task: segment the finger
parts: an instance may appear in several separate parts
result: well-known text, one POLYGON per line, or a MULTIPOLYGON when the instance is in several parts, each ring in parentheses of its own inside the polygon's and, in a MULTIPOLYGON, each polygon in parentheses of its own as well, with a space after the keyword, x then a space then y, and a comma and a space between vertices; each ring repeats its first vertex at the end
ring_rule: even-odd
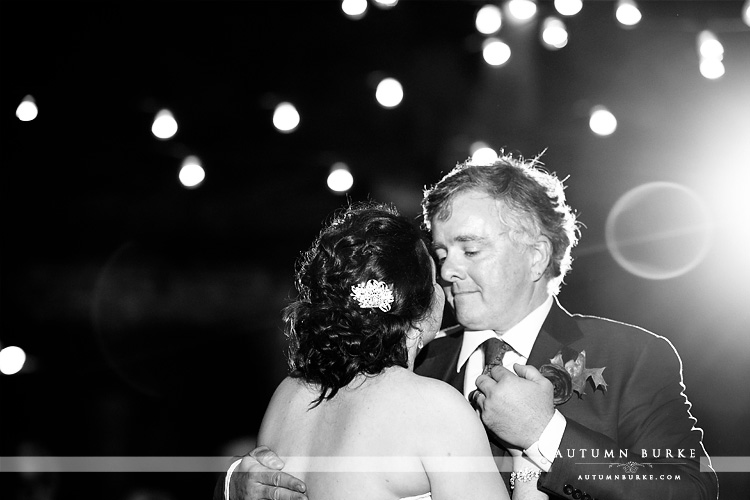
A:
POLYGON ((514 364, 513 368, 516 373, 521 377, 527 380, 536 382, 547 379, 533 366, 529 365, 514 364))
POLYGON ((478 391, 475 392, 477 392, 474 398, 475 409, 476 408, 480 410, 481 411, 485 410, 484 409, 484 403, 486 399, 485 395, 478 391))
POLYGON ((498 382, 507 376, 515 375, 509 370, 502 365, 498 364, 491 367, 489 374, 494 380, 498 382))
POLYGON ((304 482, 297 478, 287 473, 279 471, 271 471, 253 474, 254 481, 270 488, 277 488, 280 490, 291 490, 299 492, 306 492, 306 486, 304 482))
POLYGON ((284 466, 284 462, 271 450, 265 446, 261 446, 254 449, 249 455, 262 465, 268 468, 281 470, 284 466))
POLYGON ((475 389, 469 394, 468 399, 471 405, 476 409, 481 409, 480 403, 479 402, 479 398, 481 395, 484 400, 484 395, 477 389, 475 389))
POLYGON ((251 497, 256 499, 271 500, 307 500, 307 496, 302 493, 281 488, 282 487, 264 486, 262 488, 258 488, 251 497), (260 495, 258 497, 254 494, 260 495))
POLYGON ((483 374, 478 377, 475 382, 478 391, 486 394, 496 383, 492 377, 483 374))

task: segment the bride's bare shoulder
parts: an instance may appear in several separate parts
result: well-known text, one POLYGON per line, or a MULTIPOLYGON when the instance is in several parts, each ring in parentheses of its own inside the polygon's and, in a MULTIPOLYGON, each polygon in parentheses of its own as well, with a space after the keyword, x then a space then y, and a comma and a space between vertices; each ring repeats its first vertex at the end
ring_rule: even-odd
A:
POLYGON ((396 381, 396 387, 400 394, 411 402, 416 409, 429 412, 440 411, 450 411, 465 414, 473 411, 462 393, 446 383, 439 380, 414 374, 409 371, 405 370, 401 375, 401 380, 396 381))

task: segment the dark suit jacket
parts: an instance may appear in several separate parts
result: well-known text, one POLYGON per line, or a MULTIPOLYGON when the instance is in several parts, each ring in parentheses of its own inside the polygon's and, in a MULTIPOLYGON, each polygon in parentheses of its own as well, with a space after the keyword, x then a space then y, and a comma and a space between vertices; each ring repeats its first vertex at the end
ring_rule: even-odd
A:
MULTIPOLYGON (((690 404, 683 392, 681 360, 669 340, 636 327, 596 317, 569 314, 555 301, 530 354, 529 364, 538 368, 562 351, 564 362, 574 358, 585 349, 587 368, 607 367, 602 374, 608 385, 605 392, 588 381, 583 396, 574 393, 571 399, 557 408, 566 418, 567 424, 558 454, 549 472, 542 474, 538 484, 545 493, 563 498, 623 499, 628 498, 659 499, 717 499, 718 485, 714 471, 700 472, 699 458, 704 456, 701 430, 694 427, 696 421, 689 413, 690 404)), ((415 373, 440 379, 463 391, 464 371, 455 373, 464 331, 460 330, 428 344, 417 359, 415 373)), ((505 453, 497 444, 497 438, 488 430, 494 453, 501 455, 505 453)))

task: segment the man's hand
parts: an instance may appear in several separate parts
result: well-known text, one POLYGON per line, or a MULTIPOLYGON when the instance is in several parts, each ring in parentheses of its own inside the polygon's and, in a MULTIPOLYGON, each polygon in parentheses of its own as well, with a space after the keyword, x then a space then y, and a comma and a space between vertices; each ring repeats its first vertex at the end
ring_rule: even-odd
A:
POLYGON ((308 500, 305 495, 306 485, 300 480, 280 470, 284 467, 284 462, 272 451, 265 446, 260 446, 244 457, 232 474, 229 491, 231 500, 308 500))
POLYGON ((554 414, 553 394, 554 386, 532 366, 515 364, 514 369, 518 377, 501 365, 494 366, 489 375, 482 375, 477 378, 476 383, 479 392, 473 400, 480 410, 483 423, 500 438, 511 445, 526 449, 537 441, 554 414))

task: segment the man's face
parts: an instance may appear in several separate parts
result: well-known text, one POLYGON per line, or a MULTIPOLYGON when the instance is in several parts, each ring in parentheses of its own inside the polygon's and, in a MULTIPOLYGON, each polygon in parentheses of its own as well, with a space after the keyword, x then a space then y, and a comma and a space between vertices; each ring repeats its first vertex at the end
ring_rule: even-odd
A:
POLYGON ((452 202, 450 217, 444 222, 436 218, 431 221, 433 244, 440 266, 440 273, 448 302, 453 306, 458 320, 464 327, 474 330, 490 329, 502 333, 516 324, 537 306, 532 266, 533 252, 522 245, 514 243, 508 236, 509 228, 500 221, 498 215, 505 206, 481 191, 467 191, 457 195, 452 202))

